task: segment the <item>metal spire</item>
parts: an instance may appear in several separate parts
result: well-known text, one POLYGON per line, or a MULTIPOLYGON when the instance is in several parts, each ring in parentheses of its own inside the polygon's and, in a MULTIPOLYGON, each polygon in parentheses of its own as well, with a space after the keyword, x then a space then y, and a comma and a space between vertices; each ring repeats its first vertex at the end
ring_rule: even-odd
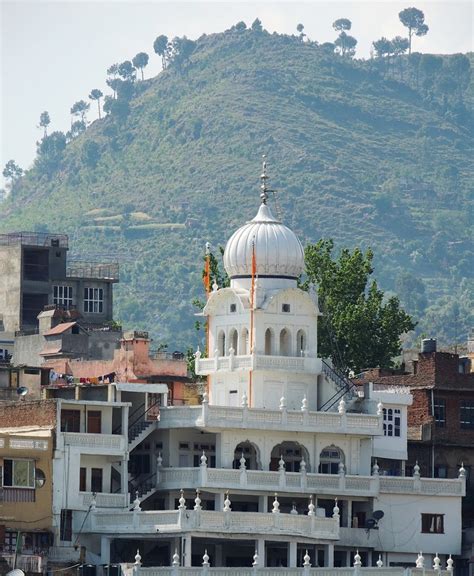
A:
POLYGON ((267 183, 268 177, 266 170, 266 155, 262 155, 263 162, 262 165, 262 173, 260 177, 261 181, 262 182, 260 187, 262 191, 260 195, 261 200, 263 205, 267 203, 268 195, 267 183))

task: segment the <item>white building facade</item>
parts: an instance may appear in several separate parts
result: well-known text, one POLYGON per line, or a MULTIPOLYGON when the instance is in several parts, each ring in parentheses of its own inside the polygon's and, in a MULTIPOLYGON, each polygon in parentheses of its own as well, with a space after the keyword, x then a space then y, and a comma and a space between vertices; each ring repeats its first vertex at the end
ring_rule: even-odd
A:
MULTIPOLYGON (((274 217, 268 205, 264 173, 262 203, 255 218, 234 233, 226 245, 223 262, 230 279, 230 287, 213 286, 203 312, 208 324, 208 358, 196 352, 196 372, 208 379, 201 406, 169 406, 162 400, 159 418, 151 424, 144 415, 145 425, 133 442, 127 435, 128 408, 117 393, 109 398, 111 409, 120 409, 121 435, 110 437, 108 449, 97 434, 85 454, 83 432, 77 440, 71 432, 59 441, 59 446, 70 446, 67 457, 84 467, 92 469, 100 452, 114 471, 115 487, 109 482, 104 484, 111 495, 93 494, 90 476, 73 480, 72 542, 79 541, 98 564, 133 562, 137 548, 140 552, 135 570, 153 569, 153 574, 178 573, 178 568, 205 567, 236 568, 231 574, 248 574, 250 569, 273 569, 267 574, 288 574, 305 563, 329 569, 351 567, 358 555, 363 566, 375 566, 379 560, 387 567, 414 566, 422 550, 428 568, 439 558, 442 566, 461 550, 461 500, 466 490, 463 470, 455 480, 420 478, 417 467, 408 475, 388 476, 385 463, 395 462, 403 472, 407 453, 407 409, 412 397, 404 390, 376 392, 369 385, 357 395, 349 389, 350 383, 317 354, 319 308, 315 289, 305 293, 296 283, 304 268, 304 251, 296 235, 274 217), (148 470, 129 475, 126 463, 132 453, 152 457, 148 470), (79 482, 86 487, 87 496, 80 493, 79 482), (127 484, 132 493, 129 505, 127 484)), ((140 391, 148 398, 145 384, 140 391)))

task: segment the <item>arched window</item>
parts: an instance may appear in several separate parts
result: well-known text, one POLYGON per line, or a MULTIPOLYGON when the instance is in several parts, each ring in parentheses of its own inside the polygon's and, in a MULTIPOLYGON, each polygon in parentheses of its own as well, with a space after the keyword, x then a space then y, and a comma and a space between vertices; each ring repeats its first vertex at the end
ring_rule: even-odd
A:
POLYGON ((297 356, 304 356, 306 355, 307 345, 306 338, 306 334, 304 330, 300 329, 297 333, 296 342, 296 346, 297 356))
POLYGON ((240 355, 247 355, 250 353, 249 346, 249 334, 247 328, 243 328, 242 330, 240 344, 240 355))
POLYGON ((251 470, 256 470, 261 469, 260 460, 259 448, 248 440, 237 445, 234 452, 233 469, 239 469, 241 464, 240 461, 243 455, 245 459, 246 469, 251 470))
POLYGON ((290 356, 291 354, 291 344, 290 333, 288 329, 285 328, 281 330, 280 335, 280 348, 279 355, 282 356, 290 356))
POLYGON ((222 329, 219 333, 218 338, 218 343, 217 347, 218 351, 218 356, 225 356, 226 354, 226 340, 225 333, 222 329))
POLYGON ((335 446, 334 444, 323 449, 320 454, 319 473, 330 474, 337 474, 339 471, 339 463, 344 463, 344 454, 341 449, 335 446))
POLYGON ((265 333, 265 355, 272 355, 274 346, 273 341, 273 333, 271 329, 269 328, 268 327, 265 333))
POLYGON ((279 468, 279 462, 281 457, 285 463, 285 470, 288 472, 299 472, 301 460, 304 459, 306 466, 306 470, 310 472, 309 454, 305 447, 296 442, 286 441, 277 445, 272 449, 269 469, 276 472, 279 468))
POLYGON ((238 334, 237 330, 234 328, 230 330, 229 337, 229 351, 231 347, 232 349, 233 347, 234 354, 238 354, 238 334))

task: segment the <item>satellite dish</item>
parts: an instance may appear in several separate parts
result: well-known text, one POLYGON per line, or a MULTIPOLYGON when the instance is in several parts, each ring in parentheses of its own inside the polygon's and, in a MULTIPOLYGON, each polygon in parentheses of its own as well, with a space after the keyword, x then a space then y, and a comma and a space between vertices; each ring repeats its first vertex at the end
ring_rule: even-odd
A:
POLYGON ((376 527, 377 523, 377 521, 373 518, 369 518, 366 522, 366 527, 368 530, 373 529, 376 527))
POLYGON ((380 510, 375 510, 372 515, 374 519, 378 522, 380 519, 384 517, 384 512, 380 510))
POLYGON ((25 573, 20 569, 14 569, 6 573, 6 576, 25 576, 25 573))
POLYGON ((18 396, 25 396, 28 394, 29 390, 28 388, 24 386, 21 386, 16 389, 16 391, 18 396))

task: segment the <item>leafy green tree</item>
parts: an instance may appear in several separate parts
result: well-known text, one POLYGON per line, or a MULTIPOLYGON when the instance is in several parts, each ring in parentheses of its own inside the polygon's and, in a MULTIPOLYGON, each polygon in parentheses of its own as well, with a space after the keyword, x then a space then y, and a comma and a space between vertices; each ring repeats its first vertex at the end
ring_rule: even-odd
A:
POLYGON ((47 129, 51 121, 50 119, 49 112, 45 111, 41 113, 40 117, 39 126, 43 128, 44 130, 44 137, 48 136, 47 135, 47 129))
POLYGON ((443 65, 443 60, 441 57, 429 54, 423 54, 420 59, 419 64, 419 68, 421 73, 422 79, 422 85, 426 92, 431 89, 437 80, 437 76, 443 65))
POLYGON ((464 91, 466 90, 470 83, 471 77, 471 66, 469 58, 463 54, 453 54, 447 61, 447 68, 455 80, 459 96, 462 100, 464 91))
POLYGON ((352 24, 350 20, 345 18, 341 18, 336 20, 333 24, 333 28, 337 31, 343 31, 350 30, 352 26, 352 24))
POLYGON ((185 36, 183 38, 175 37, 168 47, 167 58, 168 62, 174 64, 179 69, 183 69, 189 62, 189 60, 196 47, 196 43, 185 36))
POLYGON ((119 80, 117 87, 117 99, 129 102, 132 98, 134 94, 134 85, 133 81, 129 80, 119 80))
POLYGON ((72 123, 70 131, 67 132, 66 137, 69 142, 81 134, 86 130, 86 125, 84 121, 80 120, 77 120, 72 123))
POLYGON ((251 27, 252 31, 257 32, 262 32, 263 30, 262 22, 261 22, 259 18, 256 18, 252 24, 251 27))
POLYGON ((98 89, 93 89, 90 93, 88 98, 94 101, 97 101, 98 109, 98 114, 100 120, 101 118, 101 113, 100 100, 103 96, 103 92, 98 89))
POLYGON ((335 49, 336 47, 334 43, 330 42, 325 42, 321 44, 320 47, 324 53, 329 54, 334 54, 335 49))
POLYGON ((168 38, 164 35, 159 35, 155 40, 153 45, 154 51, 157 54, 162 57, 162 68, 165 69, 167 64, 166 59, 166 54, 168 43, 168 38))
POLYGON ((404 38, 400 36, 395 36, 391 41, 393 54, 397 56, 404 54, 408 49, 409 47, 409 43, 407 38, 404 38))
POLYGON ((135 68, 140 70, 142 79, 142 81, 144 80, 144 76, 143 69, 147 66, 149 61, 149 57, 147 53, 143 52, 139 52, 132 60, 132 63, 135 68))
POLYGON ((81 122, 86 123, 86 114, 87 112, 90 108, 90 104, 83 100, 79 100, 81 101, 78 101, 71 107, 70 112, 73 117, 80 117, 81 122))
POLYGON ((116 78, 118 75, 119 64, 117 63, 113 64, 107 69, 107 75, 116 78))
POLYGON ((307 280, 302 287, 308 288, 310 283, 317 283, 319 300, 324 315, 319 328, 319 352, 324 357, 331 357, 335 365, 346 372, 351 369, 358 372, 367 367, 391 367, 393 358, 400 353, 400 335, 416 327, 411 317, 402 310, 397 296, 385 299, 383 291, 379 289, 375 280, 369 283, 373 270, 372 266, 373 254, 370 249, 364 254, 357 248, 352 252, 344 248, 337 259, 333 257, 333 240, 321 240, 317 243, 306 247, 305 254, 307 280))
POLYGON ((352 57, 355 53, 355 48, 357 44, 357 40, 352 36, 346 34, 346 32, 342 31, 335 41, 336 48, 342 57, 347 56, 352 57))
POLYGON ((242 32, 246 30, 247 28, 247 27, 244 21, 239 21, 234 27, 234 29, 238 32, 242 32))
POLYGON ((35 161, 40 172, 49 176, 50 176, 60 167, 66 145, 66 136, 61 131, 55 131, 44 138, 37 145, 37 157, 35 161))
POLYGON ((87 140, 84 144, 82 148, 82 160, 87 167, 95 168, 100 158, 100 148, 97 142, 91 140, 87 140))
POLYGON ((118 70, 118 74, 123 80, 128 81, 134 81, 136 77, 136 70, 131 61, 127 60, 119 64, 118 70))
POLYGON ((120 83, 122 80, 119 78, 110 78, 106 80, 107 85, 112 89, 113 93, 113 98, 116 98, 117 94, 117 88, 120 83))
POLYGON ((424 20, 424 13, 420 10, 414 7, 403 9, 399 14, 399 19, 404 26, 408 28, 408 48, 409 54, 411 54, 412 40, 413 34, 420 37, 427 34, 429 29, 424 20))
POLYGON ((11 187, 22 177, 23 171, 21 167, 16 164, 14 160, 9 160, 6 164, 3 170, 2 174, 5 178, 10 180, 11 187))

